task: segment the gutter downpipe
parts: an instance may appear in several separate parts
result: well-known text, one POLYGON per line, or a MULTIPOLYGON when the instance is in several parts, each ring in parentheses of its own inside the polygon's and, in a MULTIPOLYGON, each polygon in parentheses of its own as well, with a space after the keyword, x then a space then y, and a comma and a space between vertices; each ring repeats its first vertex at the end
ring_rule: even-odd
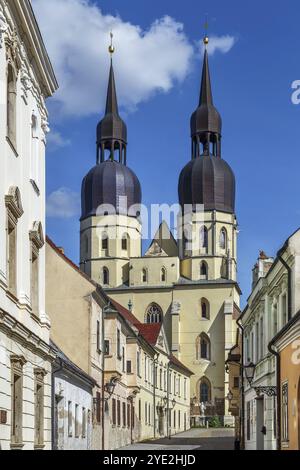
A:
POLYGON ((240 418, 240 429, 241 445, 241 449, 244 450, 245 448, 245 439, 244 424, 245 426, 244 419, 245 404, 244 383, 244 371, 243 367, 244 361, 244 328, 242 324, 240 323, 241 319, 239 319, 241 318, 237 319, 237 324, 240 329, 242 333, 241 355, 240 373, 241 383, 241 388, 242 402, 240 418))
POLYGON ((281 379, 281 367, 280 354, 274 349, 274 345, 272 340, 268 345, 268 349, 270 353, 276 357, 276 377, 277 399, 277 450, 281 451, 281 389, 280 385, 281 379))
POLYGON ((158 364, 158 358, 159 354, 157 353, 156 352, 153 363, 153 397, 154 415, 154 440, 156 437, 156 420, 157 422, 156 415, 156 364, 158 364))
POLYGON ((52 450, 58 450, 57 447, 58 442, 56 440, 56 435, 57 423, 55 417, 56 419, 56 412, 55 414, 56 408, 55 387, 55 375, 60 372, 63 368, 63 364, 61 359, 57 358, 59 362, 59 367, 56 369, 54 369, 54 365, 53 363, 51 376, 52 388, 51 393, 52 399, 51 397, 52 403, 51 409, 52 419, 51 433, 52 437, 52 450))

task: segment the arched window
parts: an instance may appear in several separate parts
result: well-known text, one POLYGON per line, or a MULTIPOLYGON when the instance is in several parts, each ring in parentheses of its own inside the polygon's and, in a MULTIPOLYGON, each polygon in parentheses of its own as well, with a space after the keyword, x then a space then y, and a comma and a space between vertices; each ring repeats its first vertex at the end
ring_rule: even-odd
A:
POLYGON ((208 267, 206 262, 202 262, 200 266, 200 278, 203 279, 207 280, 208 278, 208 267))
POLYGON ((123 251, 127 251, 128 249, 128 244, 129 238, 128 234, 124 234, 122 238, 122 249, 123 251))
POLYGON ((199 393, 200 403, 209 403, 211 400, 211 385, 209 381, 206 377, 203 377, 200 381, 199 389, 199 393))
POLYGON ((107 233, 104 233, 102 236, 102 249, 103 251, 107 251, 108 249, 108 237, 107 233))
POLYGON ((200 248, 203 249, 207 249, 208 247, 208 231, 206 227, 204 226, 202 226, 200 230, 200 248))
POLYGON ((146 312, 146 316, 145 317, 146 323, 151 324, 156 323, 162 323, 163 315, 162 309, 157 305, 158 304, 152 303, 148 308, 146 312))
POLYGON ((205 299, 203 298, 201 301, 201 317, 204 319, 209 319, 210 317, 209 306, 209 302, 205 299))
POLYGON ((148 276, 147 269, 143 269, 142 272, 142 281, 143 283, 147 283, 148 279, 148 276))
POLYGON ((108 286, 109 284, 109 272, 108 268, 104 267, 103 270, 103 284, 104 286, 108 286))
POLYGON ((225 228, 223 228, 220 233, 220 238, 219 243, 220 247, 222 250, 226 250, 227 248, 227 232, 225 228))
POLYGON ((166 282, 166 269, 163 267, 161 270, 161 282, 166 282))
POLYGON ((209 337, 204 333, 202 333, 198 338, 196 348, 197 348, 196 352, 197 356, 197 360, 203 359, 206 360, 210 360, 211 352, 211 345, 209 337))
POLYGON ((7 79, 7 135, 11 142, 15 145, 16 143, 16 94, 17 96, 16 89, 16 79, 15 72, 11 64, 8 64, 7 79))

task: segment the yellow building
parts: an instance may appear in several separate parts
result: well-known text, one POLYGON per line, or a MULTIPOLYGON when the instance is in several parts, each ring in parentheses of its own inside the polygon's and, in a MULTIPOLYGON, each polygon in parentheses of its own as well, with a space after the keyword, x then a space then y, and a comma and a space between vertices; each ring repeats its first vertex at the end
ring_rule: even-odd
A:
POLYGON ((271 343, 280 354, 280 382, 278 385, 280 392, 281 416, 281 450, 300 450, 300 310, 274 338, 271 343))
POLYGON ((236 337, 236 325, 234 317, 234 305, 239 305, 240 290, 236 278, 237 256, 237 223, 235 213, 235 177, 230 167, 221 157, 221 137, 222 119, 213 104, 207 50, 204 57, 200 102, 191 119, 192 152, 191 160, 182 171, 179 180, 179 198, 181 214, 178 218, 178 241, 174 238, 165 222, 160 226, 147 252, 142 256, 141 186, 137 177, 127 165, 127 127, 119 115, 113 66, 111 63, 105 116, 97 128, 97 164, 83 180, 82 189, 81 243, 80 254, 81 269, 95 281, 103 286, 107 294, 124 306, 131 309, 140 322, 163 324, 170 351, 194 373, 191 382, 190 398, 198 404, 194 409, 195 416, 199 416, 200 403, 204 403, 205 415, 216 415, 230 419, 226 398, 228 391, 228 379, 225 373, 225 363, 229 350, 233 347, 236 337))

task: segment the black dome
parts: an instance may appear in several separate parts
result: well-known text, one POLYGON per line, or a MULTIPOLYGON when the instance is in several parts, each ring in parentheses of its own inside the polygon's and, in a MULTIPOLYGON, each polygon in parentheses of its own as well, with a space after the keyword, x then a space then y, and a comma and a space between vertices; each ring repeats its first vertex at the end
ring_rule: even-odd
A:
POLYGON ((203 204, 206 211, 215 210, 230 213, 235 213, 235 177, 233 172, 229 165, 225 161, 218 157, 210 156, 201 156, 189 162, 182 171, 179 180, 179 200, 182 207, 185 205, 192 205, 194 209, 197 204, 203 204))
MULTIPOLYGON (((118 162, 110 160, 95 166, 87 175, 84 179, 82 185, 82 220, 88 217, 95 216, 100 205, 112 205, 115 209, 115 213, 137 217, 140 210, 138 206, 141 204, 141 188, 139 180, 132 170, 118 162), (127 203, 124 208, 121 198, 127 197, 127 203), (130 210, 134 206, 134 208, 130 210)), ((105 208, 104 212, 112 212, 105 208)), ((103 210, 100 214, 104 215, 103 210)))

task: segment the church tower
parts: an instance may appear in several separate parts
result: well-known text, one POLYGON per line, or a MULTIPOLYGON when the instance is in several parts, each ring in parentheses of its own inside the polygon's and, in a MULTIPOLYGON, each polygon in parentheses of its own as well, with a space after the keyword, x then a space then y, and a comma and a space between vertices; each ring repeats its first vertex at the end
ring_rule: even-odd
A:
MULTIPOLYGON (((214 105, 213 100, 207 48, 205 48, 199 105, 191 118, 191 137, 192 141, 191 160, 182 171, 179 180, 179 199, 183 215, 179 220, 179 247, 181 260, 181 275, 193 281, 205 280, 212 281, 219 279, 236 281, 237 237, 237 224, 235 214, 235 176, 229 165, 222 158, 221 140, 222 136, 222 119, 214 105)), ((204 44, 208 45, 208 38, 204 38, 204 44)))
MULTIPOLYGON (((80 269, 106 288, 127 285, 129 281, 129 259, 141 256, 141 225, 140 221, 141 189, 140 183, 134 172, 127 167, 127 127, 119 114, 115 78, 112 57, 111 61, 108 85, 105 115, 97 126, 96 165, 85 177, 82 184, 82 208, 80 242, 80 269)), ((111 57, 115 50, 111 43, 109 50, 111 57)))

